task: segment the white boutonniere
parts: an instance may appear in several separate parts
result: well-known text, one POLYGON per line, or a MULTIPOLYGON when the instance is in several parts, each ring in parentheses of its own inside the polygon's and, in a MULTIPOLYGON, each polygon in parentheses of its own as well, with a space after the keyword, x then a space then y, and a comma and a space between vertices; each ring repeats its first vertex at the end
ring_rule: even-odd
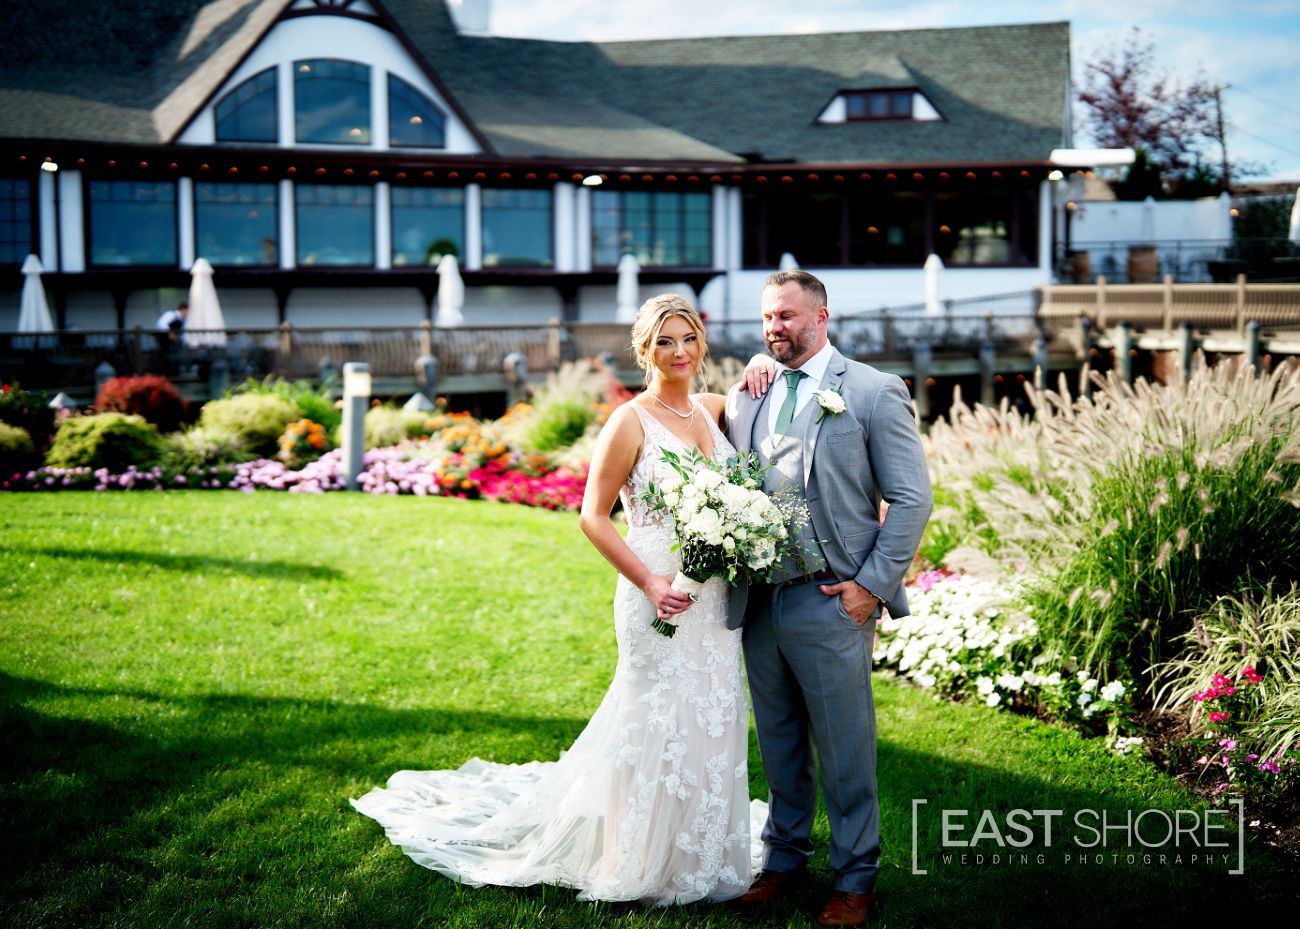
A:
POLYGON ((833 389, 823 389, 814 392, 814 397, 821 409, 816 419, 818 424, 826 414, 838 415, 846 410, 846 405, 842 395, 833 389))

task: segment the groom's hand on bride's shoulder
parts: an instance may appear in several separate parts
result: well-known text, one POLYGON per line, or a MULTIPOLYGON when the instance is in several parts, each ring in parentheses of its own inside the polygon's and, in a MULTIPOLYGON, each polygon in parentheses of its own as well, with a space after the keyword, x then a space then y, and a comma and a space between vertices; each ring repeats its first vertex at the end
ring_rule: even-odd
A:
POLYGON ((822 593, 828 596, 840 595, 844 610, 861 626, 871 617, 880 601, 876 596, 853 580, 831 584, 822 584, 819 588, 822 593))

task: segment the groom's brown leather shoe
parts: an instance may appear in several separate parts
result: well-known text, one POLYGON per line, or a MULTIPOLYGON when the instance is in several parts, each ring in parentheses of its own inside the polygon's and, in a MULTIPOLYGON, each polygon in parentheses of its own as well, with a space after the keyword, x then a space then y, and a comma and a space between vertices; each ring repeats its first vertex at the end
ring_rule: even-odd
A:
POLYGON ((842 891, 835 891, 817 918, 817 924, 826 927, 856 927, 865 925, 878 909, 878 898, 876 894, 861 894, 842 891))
POLYGON ((790 892, 800 872, 785 873, 763 870, 757 876, 747 892, 733 902, 745 906, 768 903, 790 892))

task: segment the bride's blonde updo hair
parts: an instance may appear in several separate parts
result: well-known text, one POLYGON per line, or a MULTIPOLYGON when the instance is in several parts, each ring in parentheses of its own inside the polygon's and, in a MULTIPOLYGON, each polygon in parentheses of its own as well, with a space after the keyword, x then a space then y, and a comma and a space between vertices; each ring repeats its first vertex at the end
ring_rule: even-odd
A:
POLYGON ((649 298, 639 309, 632 329, 631 340, 635 360, 645 373, 644 380, 647 385, 652 381, 655 369, 653 361, 655 343, 665 322, 671 317, 679 316, 686 320, 699 338, 700 354, 696 376, 705 380, 709 353, 704 323, 697 310, 679 294, 665 293, 649 298))

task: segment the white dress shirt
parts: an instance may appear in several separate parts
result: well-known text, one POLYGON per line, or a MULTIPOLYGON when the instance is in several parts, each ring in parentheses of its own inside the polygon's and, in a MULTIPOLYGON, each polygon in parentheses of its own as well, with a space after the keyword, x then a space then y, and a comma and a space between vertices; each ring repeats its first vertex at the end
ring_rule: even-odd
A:
MULTIPOLYGON (((833 347, 828 341, 823 347, 803 364, 799 367, 807 376, 800 380, 797 387, 796 402, 792 420, 798 417, 821 384, 834 351, 833 347)), ((778 363, 778 370, 770 390, 772 394, 768 402, 769 432, 775 436, 777 420, 788 389, 784 373, 791 368, 778 363)))

